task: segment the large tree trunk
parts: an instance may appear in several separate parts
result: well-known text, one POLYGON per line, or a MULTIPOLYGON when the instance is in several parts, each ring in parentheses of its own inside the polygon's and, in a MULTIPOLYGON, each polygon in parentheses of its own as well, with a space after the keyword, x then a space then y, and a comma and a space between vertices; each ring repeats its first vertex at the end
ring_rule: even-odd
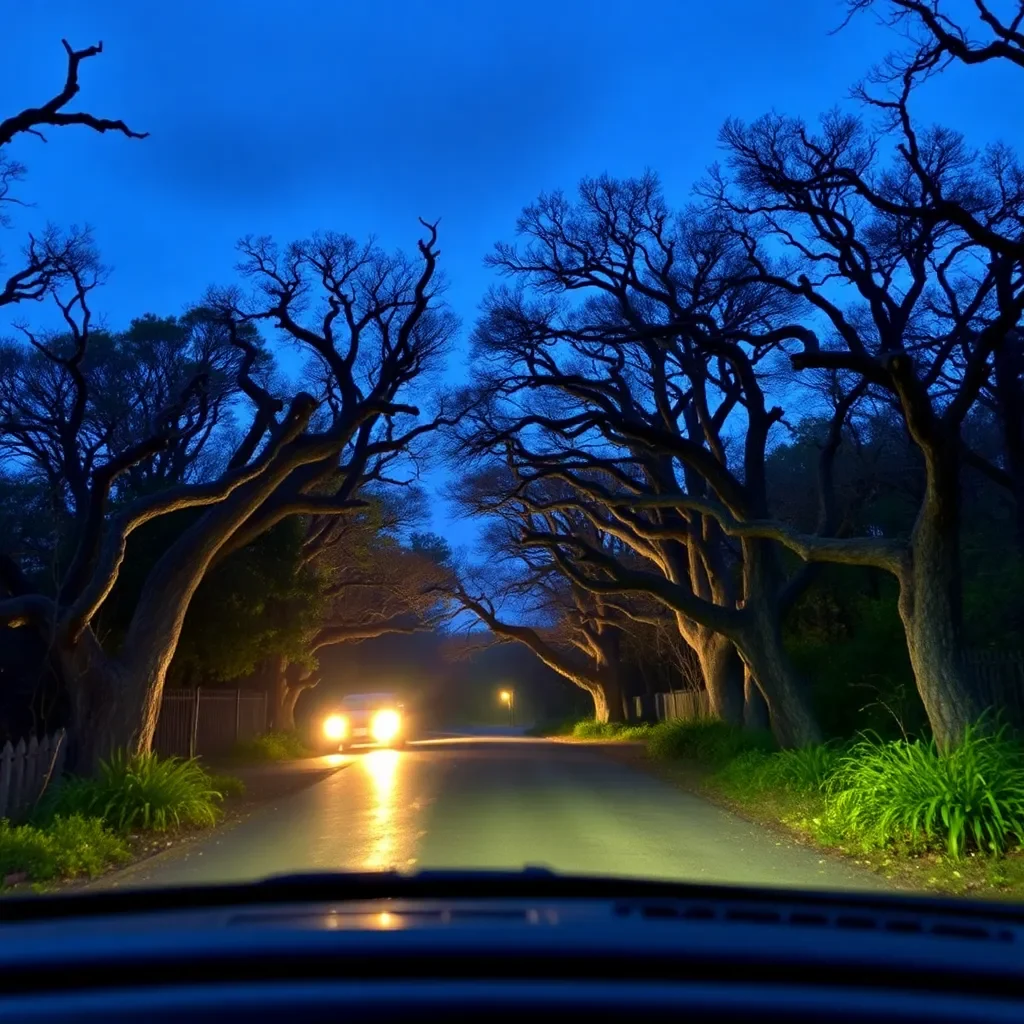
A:
MULTIPOLYGON (((108 701, 114 708, 97 716, 83 710, 83 718, 75 723, 76 730, 88 732, 80 737, 82 744, 104 757, 115 749, 124 749, 134 754, 150 750, 166 676, 177 645, 188 606, 202 578, 220 549, 286 479, 297 463, 281 460, 205 514, 198 522, 188 529, 166 550, 148 576, 118 656, 110 661, 97 677, 94 696, 82 698, 82 703, 98 706, 108 701)), ((77 661, 82 655, 69 646, 68 654, 77 661)), ((76 649, 83 643, 80 639, 73 644, 76 649)))
POLYGON ((599 687, 603 693, 606 710, 606 716, 603 720, 612 723, 624 723, 627 719, 625 700, 625 695, 621 682, 617 665, 609 665, 602 671, 599 687))
POLYGON ((701 628, 696 639, 695 649, 701 668, 709 698, 711 712, 713 716, 731 725, 740 726, 744 725, 744 665, 733 642, 723 635, 701 628))
POLYGON ((966 670, 962 639, 962 620, 960 586, 957 474, 956 461, 947 454, 941 460, 929 460, 926 493, 912 534, 910 564, 900 576, 899 612, 904 626, 912 669, 934 736, 940 749, 948 749, 960 741, 966 726, 977 719, 985 709, 977 689, 966 670))
POLYGON ((808 687, 792 663, 783 643, 780 601, 781 579, 775 550, 763 541, 744 541, 744 623, 735 638, 735 642, 767 705, 772 731, 781 748, 798 747, 821 742, 823 737, 809 698, 808 687))
POLYGON ((307 687, 303 686, 295 686, 287 685, 279 711, 278 723, 275 728, 282 731, 292 732, 296 730, 295 713, 298 699, 307 687))
POLYGON ((275 731, 289 731, 294 728, 294 701, 289 711, 288 704, 288 681, 287 677, 288 661, 283 655, 275 655, 270 658, 267 671, 270 677, 269 693, 270 697, 270 728, 275 731))
POLYGON ((71 696, 71 722, 67 768, 79 775, 90 776, 95 774, 101 760, 109 758, 114 751, 123 748, 133 753, 149 749, 160 711, 160 699, 148 688, 139 687, 119 662, 106 656, 91 632, 87 630, 77 643, 59 650, 59 663, 71 696))
POLYGON ((743 718, 745 727, 752 730, 761 731, 766 731, 772 728, 768 706, 756 680, 748 668, 743 665, 744 685, 744 707, 743 718))
POLYGON ((779 745, 784 748, 799 747, 821 742, 823 737, 811 704, 805 681, 800 678, 785 649, 777 616, 770 614, 758 614, 751 608, 751 618, 739 641, 741 653, 761 692, 767 705, 772 730, 779 745))
POLYGON ((610 711, 608 699, 602 687, 595 685, 587 688, 594 702, 594 718, 596 722, 603 723, 607 723, 609 720, 610 711))

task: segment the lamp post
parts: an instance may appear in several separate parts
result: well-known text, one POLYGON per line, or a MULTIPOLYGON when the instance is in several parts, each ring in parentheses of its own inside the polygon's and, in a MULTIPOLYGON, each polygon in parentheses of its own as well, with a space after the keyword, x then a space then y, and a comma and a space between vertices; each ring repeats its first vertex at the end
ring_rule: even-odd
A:
POLYGON ((500 701, 508 707, 509 715, 509 722, 510 726, 515 726, 515 701, 514 692, 511 688, 500 691, 499 697, 500 701))

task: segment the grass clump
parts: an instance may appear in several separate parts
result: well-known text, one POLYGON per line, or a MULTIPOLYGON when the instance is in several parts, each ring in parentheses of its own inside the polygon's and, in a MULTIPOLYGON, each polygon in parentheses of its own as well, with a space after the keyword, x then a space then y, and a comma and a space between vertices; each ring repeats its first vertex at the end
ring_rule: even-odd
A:
POLYGON ((297 759, 310 756, 310 751, 297 733, 285 731, 271 731, 237 744, 234 750, 234 756, 240 760, 264 762, 297 759))
POLYGON ((43 819, 74 814, 99 818, 109 827, 119 830, 145 829, 159 831, 185 826, 210 826, 216 823, 223 794, 215 787, 213 779, 195 759, 160 758, 154 753, 130 755, 117 751, 108 761, 101 762, 99 776, 95 779, 73 777, 64 781, 43 808, 43 819))
POLYGON ((634 723, 598 722, 591 719, 576 722, 572 728, 571 735, 576 738, 585 739, 605 739, 638 740, 646 739, 650 732, 651 727, 641 723, 634 723))
POLYGON ((15 826, 5 819, 0 819, 0 886, 7 876, 24 874, 30 881, 41 882, 84 875, 91 877, 113 865, 128 860, 130 852, 125 840, 105 826, 98 818, 76 815, 54 817, 44 828, 28 824, 15 826))
POLYGON ((1024 748, 1004 727, 995 730, 982 723, 967 728, 959 746, 942 754, 933 741, 881 741, 867 735, 852 746, 840 762, 829 786, 828 825, 861 840, 867 847, 907 843, 915 847, 942 849, 952 858, 959 858, 970 848, 999 855, 1024 837, 1024 748))
POLYGON ((228 774, 209 774, 211 788, 220 793, 223 799, 245 796, 246 786, 242 779, 228 774))
POLYGON ((575 738, 588 739, 606 739, 615 737, 621 729, 621 723, 599 722, 592 719, 578 721, 573 727, 572 734, 575 738))
POLYGON ((647 750, 652 757, 660 759, 693 759, 713 767, 722 767, 743 754, 750 752, 768 753, 776 747, 770 734, 741 729, 716 720, 707 719, 689 721, 673 720, 660 723, 647 731, 647 750))

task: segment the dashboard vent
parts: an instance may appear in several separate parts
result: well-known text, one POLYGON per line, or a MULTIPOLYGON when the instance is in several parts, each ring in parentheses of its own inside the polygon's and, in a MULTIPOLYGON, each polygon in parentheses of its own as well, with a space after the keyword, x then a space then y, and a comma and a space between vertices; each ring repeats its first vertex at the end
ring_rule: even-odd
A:
POLYGON ((711 921, 798 927, 804 929, 815 928, 931 935, 943 937, 1005 943, 1015 943, 1018 937, 1015 929, 1000 925, 940 918, 932 920, 926 915, 916 918, 903 913, 886 914, 882 912, 841 910, 833 912, 757 905, 717 907, 710 903, 689 903, 677 901, 621 902, 616 907, 616 914, 621 917, 638 917, 650 920, 664 920, 711 921))

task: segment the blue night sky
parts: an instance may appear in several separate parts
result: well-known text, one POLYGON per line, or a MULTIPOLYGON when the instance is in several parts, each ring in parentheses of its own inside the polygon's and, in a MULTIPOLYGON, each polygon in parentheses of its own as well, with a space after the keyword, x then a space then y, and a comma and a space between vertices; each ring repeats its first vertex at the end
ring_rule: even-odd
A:
MULTIPOLYGON (((511 236, 518 210, 541 190, 572 187, 582 175, 660 172, 670 201, 684 203, 694 180, 717 155, 716 132, 726 116, 754 117, 770 109, 811 117, 844 99, 851 84, 892 45, 893 36, 866 16, 834 36, 843 8, 832 0, 646 0, 631 17, 621 0, 519 0, 515 3, 462 0, 380 0, 376 3, 241 0, 87 0, 37 0, 8 10, 0 46, 0 91, 4 116, 52 96, 64 78, 63 36, 78 48, 103 40, 106 52, 83 64, 81 106, 100 116, 120 117, 152 137, 140 142, 80 129, 51 130, 48 144, 23 136, 11 150, 30 170, 19 196, 37 205, 14 219, 20 232, 43 221, 91 224, 113 275, 96 304, 113 328, 144 312, 178 313, 210 284, 233 281, 234 243, 240 235, 270 233, 283 242, 325 228, 378 237, 385 246, 414 246, 418 216, 441 219, 442 264, 451 283, 448 298, 468 330, 491 277, 480 262, 494 241, 511 236)), ((967 131, 971 142, 1015 141, 1022 119, 1017 80, 1005 70, 985 68, 949 76, 929 88, 917 111, 967 131)), ((435 524, 456 545, 469 542, 472 531, 439 515, 435 524)), ((453 356, 452 377, 464 372, 462 351, 453 356)))

